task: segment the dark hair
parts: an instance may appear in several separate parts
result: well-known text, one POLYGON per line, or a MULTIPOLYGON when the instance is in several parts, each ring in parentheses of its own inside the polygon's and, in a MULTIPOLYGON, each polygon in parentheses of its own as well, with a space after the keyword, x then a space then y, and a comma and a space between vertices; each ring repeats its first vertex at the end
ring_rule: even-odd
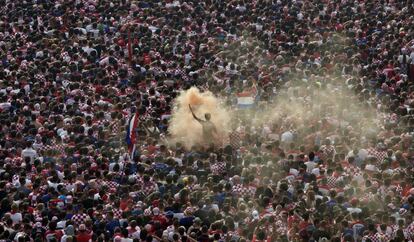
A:
POLYGON ((260 229, 257 233, 257 239, 260 240, 265 240, 266 236, 266 234, 264 230, 262 229, 260 229))

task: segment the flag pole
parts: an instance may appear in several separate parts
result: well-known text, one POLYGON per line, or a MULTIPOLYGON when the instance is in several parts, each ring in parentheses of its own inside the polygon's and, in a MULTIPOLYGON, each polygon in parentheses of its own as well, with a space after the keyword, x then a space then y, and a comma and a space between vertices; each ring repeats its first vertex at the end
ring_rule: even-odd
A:
POLYGON ((128 23, 127 26, 127 33, 128 41, 127 45, 128 51, 128 59, 130 65, 132 61, 132 53, 131 38, 131 34, 130 23, 128 23))

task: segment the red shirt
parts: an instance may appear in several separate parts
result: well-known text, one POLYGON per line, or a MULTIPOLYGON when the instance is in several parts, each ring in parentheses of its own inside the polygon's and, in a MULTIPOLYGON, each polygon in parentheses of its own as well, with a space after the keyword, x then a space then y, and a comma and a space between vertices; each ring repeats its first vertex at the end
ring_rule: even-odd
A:
POLYGON ((123 212, 124 211, 128 208, 128 206, 131 202, 132 201, 128 199, 126 200, 121 200, 120 203, 120 208, 123 212))
POLYGON ((157 216, 153 216, 152 220, 155 221, 161 222, 159 223, 163 226, 166 226, 168 221, 167 220, 165 216, 161 215, 155 215, 157 216))
POLYGON ((252 242, 271 242, 271 238, 269 235, 266 240, 257 240, 256 235, 253 235, 252 242))
POLYGON ((144 54, 143 59, 144 57, 144 64, 149 65, 151 63, 151 59, 149 55, 150 54, 144 54))
POLYGON ((402 194, 404 197, 408 196, 410 193, 411 186, 410 185, 406 185, 403 189, 402 194))
POLYGON ((79 242, 89 242, 89 240, 92 240, 92 234, 90 234, 86 232, 83 232, 79 233, 76 237, 76 241, 79 242))
POLYGON ((56 238, 58 242, 59 240, 60 242, 60 240, 63 235, 63 232, 60 230, 52 230, 54 231, 49 230, 47 232, 46 230, 45 237, 46 238, 48 238, 48 236, 52 237, 52 236, 56 238))
POLYGON ((288 221, 288 227, 291 228, 293 224, 294 221, 298 221, 300 219, 295 215, 288 217, 287 223, 288 221))
POLYGON ((303 222, 300 222, 299 226, 300 230, 303 230, 307 228, 307 227, 311 224, 306 221, 301 221, 303 222))
POLYGON ((148 149, 149 154, 151 154, 155 153, 155 152, 157 149, 157 147, 152 145, 149 145, 147 149, 148 149))

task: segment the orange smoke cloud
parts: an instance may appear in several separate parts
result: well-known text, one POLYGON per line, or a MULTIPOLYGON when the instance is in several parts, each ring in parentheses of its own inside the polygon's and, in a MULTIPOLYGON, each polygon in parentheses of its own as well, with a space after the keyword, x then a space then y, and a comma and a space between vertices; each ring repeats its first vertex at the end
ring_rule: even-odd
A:
POLYGON ((213 142, 218 143, 227 138, 230 126, 230 117, 229 113, 221 103, 219 99, 210 92, 202 92, 197 88, 193 87, 186 91, 182 91, 180 95, 175 99, 172 117, 170 120, 169 131, 171 135, 170 142, 181 142, 186 148, 190 148, 195 145, 206 143, 203 139, 202 132, 202 126, 193 117, 189 109, 189 105, 191 105, 195 114, 200 118, 203 119, 206 112, 211 114, 211 121, 215 124, 217 131, 221 139, 213 142))

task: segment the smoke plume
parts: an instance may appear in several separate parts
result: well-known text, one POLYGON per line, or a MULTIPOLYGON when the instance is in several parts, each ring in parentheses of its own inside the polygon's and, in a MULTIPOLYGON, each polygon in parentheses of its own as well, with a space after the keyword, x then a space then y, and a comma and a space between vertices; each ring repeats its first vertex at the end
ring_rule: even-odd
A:
POLYGON ((196 145, 200 145, 212 143, 221 143, 227 136, 229 131, 230 117, 229 112, 224 107, 218 98, 214 96, 211 92, 202 92, 197 88, 193 87, 188 90, 181 92, 174 102, 173 114, 170 121, 169 130, 171 137, 170 142, 180 142, 188 149, 196 145), (206 112, 211 114, 211 120, 215 125, 221 140, 211 141, 204 141, 202 134, 202 127, 200 123, 194 119, 188 106, 191 105, 193 110, 197 117, 204 120, 206 112))

